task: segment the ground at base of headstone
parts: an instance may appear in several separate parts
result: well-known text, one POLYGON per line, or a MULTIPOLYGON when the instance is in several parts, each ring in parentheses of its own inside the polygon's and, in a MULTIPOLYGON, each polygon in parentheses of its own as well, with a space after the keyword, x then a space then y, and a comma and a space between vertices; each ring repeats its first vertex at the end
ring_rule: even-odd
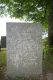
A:
POLYGON ((5 79, 8 80, 53 80, 53 73, 47 73, 43 75, 40 75, 38 78, 34 77, 28 77, 30 78, 24 77, 18 77, 14 79, 13 79, 9 77, 5 79))

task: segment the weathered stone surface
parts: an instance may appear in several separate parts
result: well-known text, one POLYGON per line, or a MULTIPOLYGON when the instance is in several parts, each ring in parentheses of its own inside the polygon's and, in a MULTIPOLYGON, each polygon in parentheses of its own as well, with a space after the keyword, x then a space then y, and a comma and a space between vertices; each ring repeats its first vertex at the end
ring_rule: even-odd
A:
POLYGON ((36 24, 34 23, 7 23, 7 72, 8 76, 14 77, 17 76, 24 76, 25 77, 34 76, 38 75, 42 73, 42 56, 41 41, 41 24, 37 23, 36 24))

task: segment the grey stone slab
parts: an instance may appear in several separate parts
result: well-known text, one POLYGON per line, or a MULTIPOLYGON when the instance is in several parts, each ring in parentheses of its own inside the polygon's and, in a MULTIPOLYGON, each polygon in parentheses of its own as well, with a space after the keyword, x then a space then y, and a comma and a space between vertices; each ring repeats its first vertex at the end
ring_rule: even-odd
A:
POLYGON ((7 25, 6 29, 7 27, 6 31, 7 29, 7 72, 8 76, 14 77, 17 76, 22 76, 26 77, 39 75, 42 74, 42 51, 41 36, 41 24, 39 23, 34 24, 36 23, 14 23, 10 22, 5 25, 7 25))

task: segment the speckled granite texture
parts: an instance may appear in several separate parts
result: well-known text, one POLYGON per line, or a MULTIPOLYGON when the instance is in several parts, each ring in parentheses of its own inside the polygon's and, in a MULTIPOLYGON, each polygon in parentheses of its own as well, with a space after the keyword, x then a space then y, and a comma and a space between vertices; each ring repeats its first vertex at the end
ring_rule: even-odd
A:
POLYGON ((25 76, 26 77, 31 76, 35 76, 41 74, 42 74, 42 49, 41 45, 42 47, 41 42, 41 24, 39 23, 34 24, 36 23, 14 23, 10 22, 6 24, 8 26, 6 27, 7 33, 7 74, 12 77, 19 76, 25 76))

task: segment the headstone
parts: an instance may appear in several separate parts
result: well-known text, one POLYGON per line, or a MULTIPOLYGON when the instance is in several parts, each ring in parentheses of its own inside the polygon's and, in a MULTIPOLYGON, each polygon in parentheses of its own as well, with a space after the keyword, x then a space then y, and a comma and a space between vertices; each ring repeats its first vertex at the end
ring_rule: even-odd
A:
POLYGON ((6 36, 1 36, 1 48, 6 48, 6 36))
POLYGON ((32 77, 42 74, 42 49, 41 45, 42 47, 41 42, 41 24, 39 23, 34 24, 36 23, 14 23, 10 22, 8 23, 7 24, 7 75, 14 78, 14 77, 18 76, 22 76, 27 77, 32 76, 32 77))

